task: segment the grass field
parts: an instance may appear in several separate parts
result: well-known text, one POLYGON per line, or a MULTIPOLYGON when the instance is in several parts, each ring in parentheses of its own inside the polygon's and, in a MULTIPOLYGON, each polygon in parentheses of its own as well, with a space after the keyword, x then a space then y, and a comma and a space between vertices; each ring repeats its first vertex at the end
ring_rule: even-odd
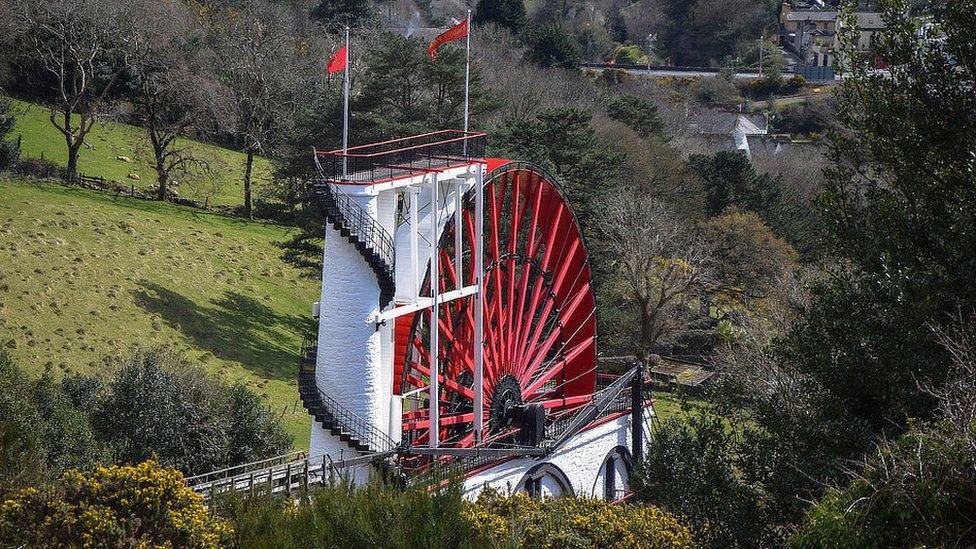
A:
MULTIPOLYGON (((152 156, 143 128, 108 122, 96 124, 86 140, 88 147, 83 147, 79 154, 79 171, 86 175, 117 181, 144 190, 156 186, 155 172, 148 161, 152 156), (139 180, 128 178, 131 173, 138 174, 139 180), (129 158, 131 162, 119 160, 120 156, 129 158)), ((45 157, 65 167, 67 161, 67 151, 63 135, 51 124, 48 110, 40 106, 21 101, 13 101, 17 120, 11 136, 21 135, 23 157, 45 157)), ((187 144, 197 150, 200 155, 208 160, 216 172, 217 194, 209 200, 212 205, 238 207, 243 203, 243 179, 245 155, 241 152, 192 141, 181 141, 180 146, 187 144)), ((270 180, 271 165, 265 158, 256 158, 254 170, 254 188, 259 189, 270 180)), ((203 200, 192 193, 192 189, 177 185, 176 190, 186 197, 203 200)))
POLYGON ((283 419, 298 448, 307 447, 310 422, 298 399, 295 376, 301 334, 310 321, 310 304, 317 299, 319 281, 303 278, 298 270, 282 262, 275 244, 287 238, 289 230, 279 226, 241 220, 198 210, 47 184, 33 184, 0 177, 0 340, 17 360, 36 375, 48 366, 58 371, 105 372, 104 358, 127 355, 134 345, 177 344, 208 369, 230 380, 241 380, 258 392, 283 419))

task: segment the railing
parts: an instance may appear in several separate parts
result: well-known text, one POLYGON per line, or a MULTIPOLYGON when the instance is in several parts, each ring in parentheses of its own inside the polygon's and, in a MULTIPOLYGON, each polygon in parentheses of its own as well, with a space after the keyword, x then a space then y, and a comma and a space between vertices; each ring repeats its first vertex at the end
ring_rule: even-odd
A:
POLYGON ((199 484, 215 481, 244 474, 271 468, 275 466, 305 459, 307 458, 307 452, 303 451, 294 451, 286 454, 231 467, 229 467, 185 478, 187 485, 192 486, 199 484))
MULTIPOLYGON (((367 446, 374 452, 382 453, 397 450, 397 444, 385 433, 357 414, 347 409, 336 400, 322 391, 316 384, 315 389, 326 414, 331 417, 339 430, 348 433, 367 446)), ((300 374, 311 375, 314 381, 314 364, 300 359, 299 370, 300 374)), ((310 332, 305 335, 302 346, 302 358, 312 358, 307 356, 308 350, 314 347, 311 343, 314 332, 310 332)))
POLYGON ((340 220, 340 224, 375 254, 384 265, 391 275, 395 270, 395 250, 393 238, 371 215, 351 198, 326 180, 320 180, 313 183, 315 190, 321 194, 325 201, 327 209, 340 220))
POLYGON ((444 130, 426 134, 349 148, 344 152, 340 149, 328 151, 315 151, 316 160, 328 181, 346 184, 369 184, 466 163, 484 158, 486 134, 479 132, 466 132, 458 130, 444 130))
POLYGON ((390 458, 388 454, 372 454, 370 455, 335 461, 326 456, 312 460, 304 457, 298 460, 285 462, 262 469, 197 483, 189 484, 192 490, 211 503, 217 495, 234 492, 251 495, 255 493, 284 494, 307 489, 313 485, 325 485, 342 476, 346 468, 366 465, 390 458))
POLYGON ((581 429, 594 420, 616 413, 628 410, 631 406, 630 395, 626 390, 633 379, 637 376, 643 375, 641 366, 637 365, 615 379, 604 389, 594 394, 592 400, 579 411, 573 415, 551 426, 547 433, 547 438, 550 442, 544 444, 552 452, 561 446, 581 429))

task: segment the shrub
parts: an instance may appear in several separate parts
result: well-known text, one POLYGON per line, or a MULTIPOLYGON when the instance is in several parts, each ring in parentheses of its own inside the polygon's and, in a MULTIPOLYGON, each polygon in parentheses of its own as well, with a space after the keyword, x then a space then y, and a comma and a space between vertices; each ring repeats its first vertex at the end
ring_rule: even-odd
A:
POLYGON ((376 483, 357 488, 351 482, 339 481, 323 487, 313 487, 307 497, 297 501, 264 494, 248 498, 234 495, 218 499, 215 504, 216 512, 231 521, 236 534, 235 545, 241 548, 262 548, 351 547, 394 549, 421 547, 453 548, 482 547, 473 543, 472 529, 462 516, 462 496, 459 488, 455 486, 431 493, 421 488, 400 489, 376 483))
POLYGON ((54 162, 45 158, 20 158, 12 167, 11 171, 20 175, 42 179, 63 178, 65 174, 64 169, 54 162))
POLYGON ((258 397, 242 386, 232 386, 206 373, 172 348, 159 348, 139 351, 123 363, 109 384, 93 415, 93 423, 97 435, 114 449, 117 459, 130 464, 155 456, 166 466, 176 467, 188 474, 195 474, 281 454, 290 447, 291 441, 279 423, 262 404, 258 397))
POLYGON ((232 530, 226 521, 212 517, 203 505, 201 498, 186 486, 182 475, 177 471, 162 468, 151 460, 136 466, 99 467, 89 473, 70 470, 50 489, 25 488, 12 494, 0 504, 0 544, 36 547, 149 547, 220 548, 230 540, 232 530))
POLYGON ((475 502, 465 502, 462 516, 475 528, 477 545, 484 547, 505 547, 512 546, 545 549, 588 547, 631 549, 692 547, 694 543, 692 532, 675 517, 654 507, 627 505, 614 505, 602 500, 579 499, 570 497, 540 500, 531 498, 523 493, 505 496, 486 488, 475 502))
POLYGON ((642 51, 641 47, 637 45, 628 45, 626 46, 621 46, 617 48, 614 58, 617 64, 633 65, 643 65, 647 64, 648 60, 646 52, 642 51))
POLYGON ((695 98, 700 102, 707 105, 731 105, 740 101, 736 87, 728 80, 720 76, 699 79, 692 84, 692 92, 695 98))
POLYGON ((639 500, 658 505, 687 519, 700 533, 702 544, 711 547, 763 547, 774 538, 767 526, 766 511, 762 504, 762 493, 739 475, 746 464, 742 461, 737 437, 720 417, 704 412, 668 419, 658 429, 649 443, 645 461, 634 476, 635 488, 639 500))

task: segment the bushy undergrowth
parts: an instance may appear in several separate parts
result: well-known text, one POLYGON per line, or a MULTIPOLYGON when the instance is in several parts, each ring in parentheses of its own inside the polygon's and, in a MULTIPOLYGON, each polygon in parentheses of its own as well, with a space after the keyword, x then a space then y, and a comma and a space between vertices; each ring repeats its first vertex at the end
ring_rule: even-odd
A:
POLYGON ((458 485, 430 493, 422 489, 399 490, 376 483, 358 489, 346 481, 314 489, 298 501, 264 495, 246 499, 234 496, 217 501, 216 511, 234 525, 236 546, 244 548, 355 547, 407 548, 422 547, 455 548, 667 548, 692 547, 692 531, 671 515, 653 507, 613 505, 603 501, 568 498, 537 500, 522 494, 506 496, 487 489, 475 502, 465 500, 458 485))
POLYGON ((228 522, 211 515, 203 505, 201 498, 186 487, 183 477, 178 471, 163 468, 154 462, 148 461, 135 466, 99 467, 90 472, 68 470, 58 482, 40 489, 33 487, 14 492, 0 503, 0 546, 50 548, 59 547, 172 547, 209 549, 226 546, 231 532, 228 522))
POLYGON ((523 493, 505 496, 491 490, 484 490, 474 503, 466 502, 461 516, 474 528, 476 545, 480 547, 579 548, 618 548, 623 549, 682 548, 695 546, 692 531, 672 515, 650 506, 614 505, 602 500, 580 499, 574 498, 534 499, 523 493))

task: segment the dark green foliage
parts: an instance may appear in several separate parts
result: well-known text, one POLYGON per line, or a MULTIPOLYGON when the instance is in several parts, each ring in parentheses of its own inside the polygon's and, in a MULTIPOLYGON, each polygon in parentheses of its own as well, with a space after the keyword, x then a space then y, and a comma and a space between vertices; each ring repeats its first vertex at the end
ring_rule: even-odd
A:
POLYGON ((10 136, 15 122, 15 118, 11 112, 12 102, 0 93, 0 171, 6 170, 15 164, 19 157, 19 148, 16 143, 10 141, 10 136))
POLYGON ((529 56, 532 61, 544 67, 555 67, 571 69, 576 69, 582 60, 582 49, 579 43, 562 24, 539 23, 534 25, 528 29, 525 38, 526 45, 529 51, 529 56))
POLYGON ((561 108, 548 110, 538 114, 534 119, 510 119, 493 136, 492 145, 497 153, 516 159, 527 159, 553 170, 558 177, 584 229, 588 233, 590 219, 599 199, 614 185, 622 159, 620 155, 613 153, 602 148, 590 123, 593 115, 580 109, 561 108))
MULTIPOLYGON (((374 41, 365 55, 366 72, 362 75, 360 92, 353 99, 352 113, 362 113, 352 119, 351 126, 355 131, 350 144, 379 141, 437 130, 461 127, 463 122, 465 52, 452 43, 442 47, 436 61, 430 59, 426 52, 427 43, 420 39, 385 33, 374 41)), ((471 117, 475 119, 493 107, 484 89, 481 72, 476 65, 471 69, 470 108, 471 117)))
POLYGON ((118 462, 137 463, 153 457, 166 466, 178 468, 187 474, 199 473, 280 454, 287 450, 291 442, 267 409, 262 407, 256 396, 240 386, 230 386, 189 363, 184 356, 167 347, 138 352, 123 363, 111 381, 93 417, 93 424, 100 438, 110 445, 118 462))
POLYGON ((98 461, 100 453, 85 415, 73 405, 69 397, 54 380, 51 373, 47 372, 39 380, 31 380, 12 360, 6 352, 0 351, 0 441, 0 492, 34 483, 44 478, 48 471, 58 472, 71 467, 87 467, 98 461))
POLYGON ((774 24, 775 6, 779 3, 762 0, 731 0, 724 2, 715 2, 711 0, 663 0, 658 4, 661 20, 658 29, 655 50, 660 57, 669 58, 678 65, 706 66, 721 63, 734 54, 737 47, 748 41, 758 39, 763 29, 774 24))
POLYGON ((626 124, 642 137, 661 136, 664 130, 664 123, 655 104, 631 95, 619 95, 613 94, 606 97, 605 102, 608 115, 612 118, 626 124))
POLYGON ((403 491, 375 483, 357 489, 352 483, 340 481, 323 487, 313 488, 308 497, 297 501, 265 496, 244 499, 232 497, 217 501, 217 513, 233 522, 236 546, 242 549, 272 547, 287 548, 326 547, 401 548, 428 547, 449 548, 474 546, 472 528, 461 516, 463 507, 460 489, 453 487, 432 493, 416 488, 403 491))
POLYGON ((710 215, 719 215, 731 206, 757 213, 782 238, 786 240, 801 254, 808 255, 813 251, 816 243, 814 222, 808 206, 802 203, 795 189, 782 178, 757 173, 746 156, 737 151, 720 151, 712 156, 692 155, 688 160, 704 182, 707 199, 707 210, 710 215))
POLYGON ((975 424, 961 431, 947 421, 933 424, 917 426, 893 442, 884 444, 859 470, 856 478, 843 488, 831 490, 808 512, 801 533, 790 540, 790 545, 797 548, 840 547, 972 547, 976 542, 976 462, 973 455, 975 424))
POLYGON ((762 492, 744 480, 738 472, 741 462, 739 441, 723 419, 707 412, 702 411, 669 418, 658 426, 648 445, 645 459, 634 478, 636 492, 641 501, 650 502, 687 519, 695 527, 704 545, 712 547, 753 547, 765 545, 774 537, 768 527, 762 492))
POLYGON ((914 21, 901 17, 903 2, 884 2, 883 7, 890 11, 889 27, 877 42, 877 54, 895 69, 891 76, 875 74, 872 58, 858 59, 840 94, 838 118, 848 131, 835 134, 830 153, 833 163, 822 205, 827 230, 825 246, 837 265, 815 291, 812 306, 787 339, 785 351, 801 372, 823 385, 834 402, 851 421, 865 422, 878 435, 902 430, 908 417, 930 417, 933 402, 919 391, 919 383, 939 385, 944 379, 948 363, 947 353, 938 342, 933 328, 947 326, 953 310, 968 313, 976 308, 976 287, 973 283, 976 250, 976 172, 971 168, 976 148, 976 96, 971 91, 976 72, 976 0, 944 3, 937 17, 946 39, 919 48, 914 21))
POLYGON ((763 99, 773 96, 787 96, 797 94, 806 84, 806 79, 800 75, 795 75, 786 80, 779 75, 775 74, 761 78, 754 78, 742 80, 736 84, 742 96, 752 99, 763 99))
POLYGON ((510 30, 514 33, 520 32, 526 21, 526 12, 523 0, 479 0, 473 18, 473 23, 478 24, 494 23, 510 30))
POLYGON ((772 130, 777 133, 786 133, 794 135, 800 135, 823 134, 833 123, 830 105, 823 102, 814 102, 808 101, 799 106, 788 106, 776 113, 771 122, 772 130))
POLYGON ((372 12, 369 0, 319 0, 318 4, 312 9, 310 16, 324 26, 328 32, 337 33, 347 26, 354 28, 362 27, 370 19, 372 12))

